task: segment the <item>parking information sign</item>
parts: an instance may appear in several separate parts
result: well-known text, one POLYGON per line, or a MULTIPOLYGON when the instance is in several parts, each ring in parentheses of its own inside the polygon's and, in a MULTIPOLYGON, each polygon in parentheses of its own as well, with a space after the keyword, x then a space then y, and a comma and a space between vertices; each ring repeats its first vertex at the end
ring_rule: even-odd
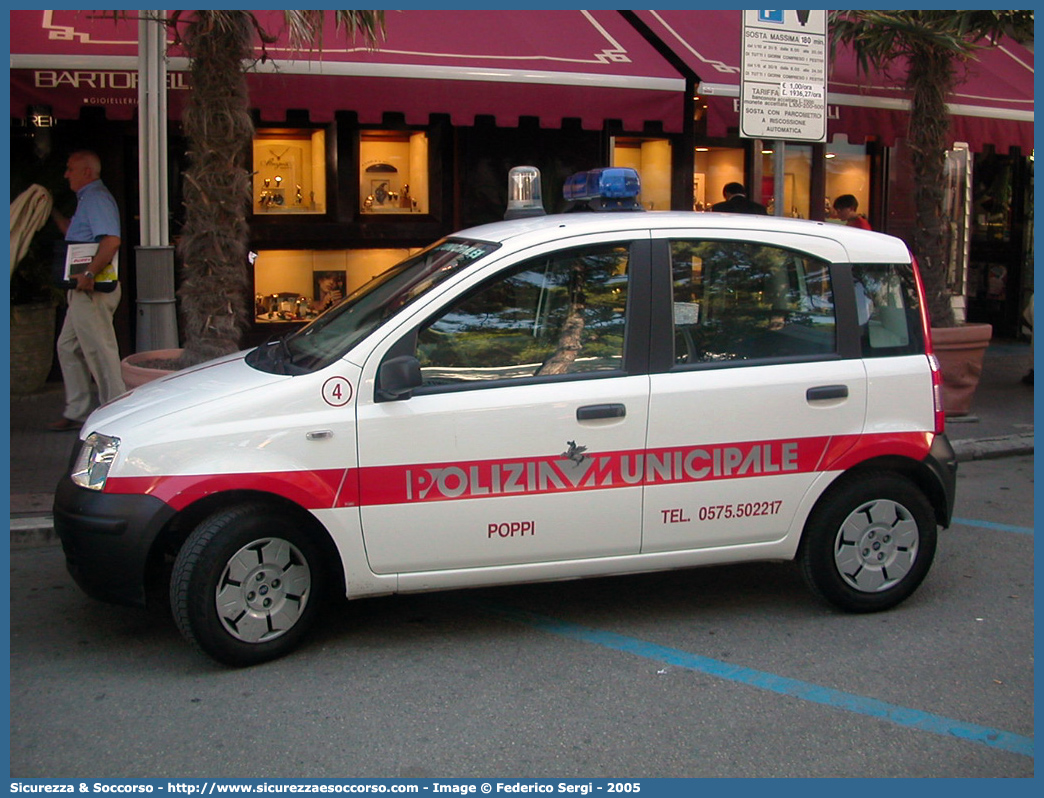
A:
POLYGON ((825 10, 797 11, 793 10, 759 11, 744 12, 740 123, 740 136, 763 139, 825 142, 827 133, 827 27, 825 10))

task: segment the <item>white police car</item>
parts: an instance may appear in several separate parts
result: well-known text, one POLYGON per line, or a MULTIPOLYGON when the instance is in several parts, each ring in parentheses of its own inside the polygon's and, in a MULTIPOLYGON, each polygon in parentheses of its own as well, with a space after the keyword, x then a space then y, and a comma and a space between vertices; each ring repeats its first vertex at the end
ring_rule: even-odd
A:
MULTIPOLYGON (((812 591, 846 611, 887 609, 911 595, 930 569, 939 526, 950 524, 957 463, 944 432, 939 383, 916 266, 899 239, 836 225, 758 216, 617 210, 521 218, 461 231, 395 266, 286 339, 151 382, 93 413, 84 428, 82 452, 56 494, 55 521, 72 575, 85 591, 105 600, 140 605, 169 600, 179 629, 205 653, 226 664, 250 664, 281 656, 300 642, 322 596, 340 592, 350 597, 639 572, 751 560, 798 560, 812 591)), ((602 169, 569 181, 566 193, 584 207, 630 207, 638 185, 632 174, 602 169)))

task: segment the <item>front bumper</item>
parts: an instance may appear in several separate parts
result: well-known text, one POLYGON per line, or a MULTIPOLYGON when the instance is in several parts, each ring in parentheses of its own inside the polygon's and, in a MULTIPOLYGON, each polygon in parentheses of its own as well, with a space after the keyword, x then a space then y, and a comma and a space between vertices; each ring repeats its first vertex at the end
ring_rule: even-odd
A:
POLYGON ((55 529, 62 543, 68 569, 74 580, 88 595, 107 602, 144 607, 146 603, 145 575, 149 554, 158 535, 175 513, 171 507, 155 497, 144 495, 113 495, 81 488, 65 475, 57 487, 53 511, 55 529))

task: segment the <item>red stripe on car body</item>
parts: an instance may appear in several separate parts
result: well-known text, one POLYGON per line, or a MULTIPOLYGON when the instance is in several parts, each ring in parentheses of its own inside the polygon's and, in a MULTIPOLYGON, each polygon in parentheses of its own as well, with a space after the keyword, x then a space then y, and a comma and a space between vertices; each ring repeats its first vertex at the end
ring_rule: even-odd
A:
POLYGON ((310 510, 529 495, 586 490, 601 490, 828 471, 843 471, 871 458, 888 455, 921 461, 931 449, 932 432, 897 432, 866 435, 846 435, 663 448, 644 451, 593 452, 571 459, 564 454, 542 457, 383 466, 354 469, 135 477, 111 477, 106 484, 106 493, 153 495, 179 510, 206 496, 229 491, 248 490, 279 495, 310 510))

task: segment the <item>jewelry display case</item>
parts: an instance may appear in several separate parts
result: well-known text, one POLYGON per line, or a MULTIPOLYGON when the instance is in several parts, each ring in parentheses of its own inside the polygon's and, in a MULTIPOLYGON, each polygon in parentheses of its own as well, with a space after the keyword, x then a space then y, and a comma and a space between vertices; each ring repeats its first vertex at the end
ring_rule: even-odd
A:
POLYGON ((268 130, 258 133, 253 142, 253 210, 255 214, 326 214, 326 154, 324 130, 292 130, 268 130))
POLYGON ((364 214, 395 214, 428 213, 428 138, 424 132, 398 131, 365 131, 360 134, 359 194, 360 198, 360 212, 364 214))
POLYGON ((367 249, 314 250, 300 249, 263 249, 258 251, 253 263, 255 303, 255 323, 265 324, 309 321, 367 282, 416 250, 404 248, 372 248, 367 249))

